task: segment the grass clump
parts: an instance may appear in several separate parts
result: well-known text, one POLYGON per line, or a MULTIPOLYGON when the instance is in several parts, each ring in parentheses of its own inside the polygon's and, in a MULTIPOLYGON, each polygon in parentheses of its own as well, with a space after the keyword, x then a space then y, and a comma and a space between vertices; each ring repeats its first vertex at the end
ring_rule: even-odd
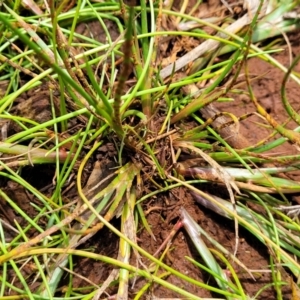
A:
MULTIPOLYGON (((280 50, 274 44, 259 48, 256 43, 266 38, 270 13, 276 16, 279 32, 297 28, 296 18, 286 19, 278 17, 295 9, 297 1, 271 3, 260 1, 244 10, 236 20, 224 17, 208 20, 196 18, 186 12, 188 2, 184 1, 180 13, 164 2, 143 1, 139 3, 77 1, 69 5, 64 1, 45 4, 29 2, 26 9, 18 2, 3 3, 1 7, 0 68, 0 116, 2 123, 0 150, 1 197, 15 220, 0 222, 1 248, 0 262, 2 266, 0 299, 8 299, 14 295, 31 299, 102 299, 109 290, 118 299, 140 299, 160 285, 175 295, 189 299, 201 299, 199 294, 172 283, 168 278, 176 276, 182 282, 229 299, 248 299, 259 296, 269 286, 273 287, 278 299, 283 299, 282 286, 288 286, 294 293, 298 293, 297 279, 288 281, 289 275, 299 278, 299 224, 297 215, 285 212, 291 206, 287 195, 299 192, 300 186, 297 182, 277 175, 298 170, 299 155, 280 155, 276 157, 266 154, 287 141, 300 148, 299 128, 292 130, 277 122, 256 99, 248 69, 248 59, 255 56, 286 72, 282 88, 283 105, 291 118, 299 125, 299 115, 290 105, 285 94, 285 82, 290 77, 299 85, 299 75, 292 70, 298 59, 287 70, 270 55, 280 50), (146 206, 159 195, 173 195, 177 188, 193 196, 195 201, 234 223, 236 236, 235 249, 231 252, 207 233, 179 203, 176 216, 178 220, 173 229, 154 254, 148 252, 137 236, 145 229, 152 240, 157 239, 147 217, 146 206), (238 265, 254 279, 253 270, 238 259, 240 225, 268 248, 270 263, 266 270, 272 274, 272 281, 253 295, 248 295, 234 266, 238 265), (262 121, 261 126, 272 130, 271 136, 253 146, 239 132, 240 122, 248 117, 217 110, 213 103, 220 101, 229 101, 232 95, 248 95, 262 121), (202 262, 190 257, 182 258, 216 280, 207 284, 180 272, 165 259, 172 251, 170 242, 183 227, 201 256, 202 262), (108 270, 100 285, 79 274, 76 268, 79 257, 102 262, 108 270), (97 253, 94 236, 106 227, 118 241, 117 257, 111 257, 109 253, 97 253), (191 50, 183 48, 185 54, 177 59, 175 50, 167 50, 175 40, 183 37, 203 42, 191 50), (8 186, 14 183, 26 195, 27 211, 17 203, 24 198, 14 199, 8 186), (224 192, 215 195, 203 190, 213 182, 224 192), (27 175, 41 177, 37 168, 42 165, 47 170, 45 178, 30 179, 27 175), (86 282, 82 286, 74 284, 79 277, 86 282), (204 25, 216 32, 211 35, 204 31, 204 25), (243 71, 245 90, 238 79, 243 71), (114 225, 118 218, 121 225, 114 225), (210 249, 203 240, 209 241, 210 249)), ((191 11, 198 9, 198 1, 191 11)))

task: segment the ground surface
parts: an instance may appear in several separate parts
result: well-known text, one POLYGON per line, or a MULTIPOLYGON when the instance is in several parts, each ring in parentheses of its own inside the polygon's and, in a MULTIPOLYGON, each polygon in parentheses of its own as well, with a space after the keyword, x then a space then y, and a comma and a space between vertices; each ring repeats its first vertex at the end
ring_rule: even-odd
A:
MULTIPOLYGON (((183 206, 200 225, 225 247, 230 251, 234 252, 235 240, 234 226, 233 222, 221 217, 197 204, 191 195, 183 188, 179 188, 169 193, 163 194, 142 204, 149 224, 156 239, 155 241, 144 229, 139 232, 139 245, 150 253, 155 253, 172 229, 179 217, 179 207, 183 206)), ((272 281, 271 274, 263 271, 269 263, 268 249, 244 230, 240 229, 239 246, 237 256, 248 269, 253 271, 254 280, 240 267, 236 265, 236 271, 242 279, 242 283, 248 295, 253 296, 263 287, 272 281)), ((248 64, 250 73, 254 76, 259 76, 253 82, 254 93, 259 101, 265 108, 278 122, 282 123, 286 121, 287 117, 286 113, 282 106, 279 89, 283 78, 283 73, 258 59, 251 59, 248 64)), ((187 274, 197 280, 205 282, 214 281, 198 268, 192 265, 184 256, 188 256, 200 261, 201 260, 184 230, 180 230, 173 240, 171 249, 166 257, 165 262, 184 274, 187 274)), ((93 284, 98 285, 106 279, 110 271, 103 263, 85 259, 78 259, 75 263, 74 272, 82 276, 75 276, 74 283, 74 288, 79 288, 93 284)), ((82 249, 93 248, 95 252, 117 258, 118 240, 108 229, 103 229, 81 247, 82 249)), ((271 131, 259 125, 260 120, 257 116, 252 116, 241 122, 241 132, 252 145, 256 143, 269 135, 271 131)), ((34 199, 17 185, 10 182, 3 182, 7 194, 25 211, 34 218, 34 210, 30 204, 34 199)), ((26 179, 39 189, 44 189, 51 181, 54 169, 50 167, 33 168, 29 167, 23 171, 26 179)), ((234 102, 220 103, 215 105, 222 111, 233 112, 237 117, 255 111, 254 106, 249 98, 235 96, 234 102)), ((291 42, 291 50, 282 42, 282 51, 275 55, 276 59, 287 67, 290 63, 289 58, 290 50, 293 56, 300 54, 300 33, 292 33, 288 37, 291 42)), ((219 297, 182 281, 170 275, 169 282, 201 297, 219 297)), ((294 109, 298 111, 300 107, 299 97, 300 93, 299 88, 290 81, 287 86, 287 96, 294 109)), ((8 221, 16 218, 21 226, 24 221, 20 216, 16 216, 10 206, 2 201, 0 215, 8 221)), ((174 298, 179 297, 176 293, 168 291, 164 288, 154 285, 150 290, 151 294, 159 298, 174 298)), ((282 154, 293 154, 297 151, 294 146, 286 143, 276 150, 282 154)), ((275 292, 270 286, 260 294, 258 299, 275 299, 275 292)), ((203 189, 213 191, 219 195, 226 195, 225 191, 213 185, 206 185, 203 189)), ((291 299, 291 291, 288 283, 283 289, 284 299, 291 299)), ((144 285, 145 281, 136 281, 131 291, 133 299, 134 292, 144 285)), ((114 225, 119 227, 119 220, 114 220, 114 225)), ((289 282, 288 274, 282 281, 289 282)), ((295 124, 290 122, 290 128, 294 128, 295 124)), ((293 179, 297 178, 298 174, 294 173, 293 179)), ((296 71, 300 72, 300 65, 296 71)), ((112 287, 111 291, 112 295, 114 291, 112 287)), ((203 11, 208 8, 203 7, 203 11)))

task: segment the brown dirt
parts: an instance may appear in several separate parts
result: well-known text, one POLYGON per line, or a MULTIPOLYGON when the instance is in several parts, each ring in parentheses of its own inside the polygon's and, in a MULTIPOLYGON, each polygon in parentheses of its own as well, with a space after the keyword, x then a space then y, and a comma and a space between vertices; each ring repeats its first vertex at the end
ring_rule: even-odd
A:
MULTIPOLYGON (((282 104, 280 93, 280 88, 282 84, 284 73, 278 69, 273 67, 268 63, 256 58, 248 60, 249 74, 259 77, 253 82, 252 87, 255 95, 259 102, 264 108, 279 124, 283 124, 288 120, 288 116, 282 104)), ((247 138, 252 146, 268 137, 273 131, 261 125, 265 123, 261 119, 255 116, 251 116, 244 121, 240 122, 241 126, 241 132, 248 137, 247 138)), ((238 96, 234 95, 233 97, 235 101, 228 103, 217 103, 216 106, 222 111, 230 112, 237 116, 241 116, 245 114, 251 113, 256 111, 254 104, 248 96, 244 95, 238 96)), ((272 56, 287 69, 290 63, 290 51, 292 51, 292 56, 298 55, 300 50, 300 45, 296 38, 300 35, 298 34, 292 34, 288 37, 291 41, 295 41, 292 48, 284 47, 283 51, 279 54, 272 56)), ((286 94, 289 102, 296 112, 299 112, 300 107, 298 86, 293 80, 289 80, 287 84, 286 94)), ((293 146, 289 147, 286 143, 276 149, 277 154, 296 154, 298 150, 293 146)), ((293 129, 297 126, 295 122, 289 121, 287 124, 286 128, 293 129)), ((293 69, 298 73, 300 69, 300 64, 293 69)), ((243 87, 244 90, 247 91, 247 87, 243 87)))
MULTIPOLYGON (((228 250, 233 252, 235 244, 235 234, 233 222, 221 217, 197 204, 189 193, 184 188, 178 188, 170 193, 154 198, 144 204, 147 220, 156 239, 152 238, 146 230, 141 230, 138 237, 140 246, 150 253, 154 254, 171 231, 179 216, 179 207, 183 205, 197 223, 228 250)), ((245 230, 240 229, 239 249, 237 255, 239 260, 252 270, 261 270, 255 273, 255 281, 243 270, 239 266, 234 265, 244 288, 248 295, 252 297, 263 287, 272 281, 272 274, 263 272, 269 263, 268 249, 245 230)), ((257 98, 263 107, 280 123, 285 122, 288 116, 282 106, 279 89, 283 78, 283 73, 263 61, 254 58, 249 61, 249 74, 260 77, 253 81, 252 87, 257 98)), ((214 280, 184 258, 188 255, 201 263, 202 260, 184 230, 180 230, 173 239, 171 249, 163 261, 183 274, 188 275, 196 280, 214 285, 214 280)), ((93 284, 98 285, 106 279, 110 271, 104 263, 78 258, 75 262, 74 272, 82 276, 74 278, 74 288, 81 288, 93 284)), ((118 239, 109 230, 104 228, 90 240, 80 247, 84 249, 91 248, 97 253, 116 258, 118 251, 118 239)), ((241 132, 253 145, 269 135, 271 130, 263 127, 256 122, 263 122, 256 116, 252 116, 241 122, 241 132)), ((3 182, 6 187, 6 192, 30 217, 34 217, 35 211, 30 203, 33 199, 15 183, 3 182)), ((255 111, 254 105, 248 97, 234 95, 234 102, 218 103, 217 107, 222 111, 226 111, 238 116, 255 111)), ((34 186, 40 189, 51 183, 54 169, 44 167, 39 170, 29 167, 23 171, 23 177, 29 178, 34 186), (45 175, 43 183, 40 178, 44 171, 45 175), (35 173, 38 178, 33 178, 35 173)), ((217 295, 183 281, 174 276, 169 276, 167 281, 200 297, 219 297, 217 295)), ((0 201, 0 216, 8 222, 14 219, 22 226, 26 225, 20 216, 15 216, 13 211, 5 201, 0 201)), ((300 107, 299 100, 300 93, 298 88, 291 80, 287 86, 287 96, 294 109, 298 111, 300 107)), ((149 291, 149 295, 161 298, 175 298, 181 296, 158 285, 153 285, 149 291)), ((289 39, 292 43, 292 52, 295 56, 300 53, 300 33, 290 34, 289 39)), ((285 46, 283 51, 273 56, 287 67, 289 64, 289 49, 285 46)), ((297 153, 296 147, 286 143, 280 147, 276 149, 276 154, 293 154, 297 153)), ((273 288, 269 287, 260 294, 258 299, 277 299, 273 288)), ((132 291, 131 300, 134 296, 134 292, 143 286, 146 282, 137 280, 132 291)), ((288 284, 283 289, 284 299, 291 299, 291 290, 288 284)), ((208 3, 204 3, 204 9, 209 17, 208 3)), ((288 128, 295 128, 295 123, 289 122, 288 128)), ((209 1, 213 8, 219 1, 209 1)), ((216 186, 206 186, 206 189, 215 190, 216 186)), ((119 228, 119 220, 114 220, 114 225, 119 228)), ((290 278, 286 277, 282 280, 288 282, 290 278)), ((110 293, 114 294, 114 288, 111 288, 110 293)), ((295 70, 300 72, 300 65, 295 70)), ((298 178, 295 173, 293 179, 298 178)))

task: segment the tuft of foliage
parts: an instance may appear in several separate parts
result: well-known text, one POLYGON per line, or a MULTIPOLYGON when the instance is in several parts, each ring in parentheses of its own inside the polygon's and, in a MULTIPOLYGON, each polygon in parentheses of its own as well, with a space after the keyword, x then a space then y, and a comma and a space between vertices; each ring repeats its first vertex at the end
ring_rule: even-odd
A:
MULTIPOLYGON (((287 79, 291 79, 300 85, 299 74, 293 71, 300 58, 295 58, 288 70, 270 55, 280 50, 277 44, 259 48, 256 43, 283 31, 294 30, 298 25, 296 18, 282 18, 284 14, 293 11, 297 5, 296 1, 277 2, 253 1, 239 18, 226 27, 215 24, 226 24, 227 18, 199 19, 186 12, 187 0, 179 13, 164 1, 108 1, 96 2, 80 0, 69 5, 67 1, 57 2, 9 1, 1 3, 0 20, 0 116, 2 124, 0 150, 1 197, 18 218, 10 222, 0 221, 1 299, 9 299, 13 294, 20 298, 39 299, 100 299, 108 289, 113 290, 117 299, 129 299, 131 282, 143 277, 144 285, 135 290, 134 299, 142 298, 157 284, 187 299, 201 299, 196 294, 168 281, 169 274, 228 299, 249 299, 233 266, 237 264, 252 275, 251 270, 238 260, 238 229, 241 225, 269 249, 270 257, 268 269, 273 275, 273 281, 266 286, 272 285, 279 299, 284 299, 281 291, 282 285, 290 285, 294 293, 299 293, 296 281, 286 282, 286 270, 298 279, 300 274, 299 225, 297 211, 293 211, 286 195, 300 192, 300 183, 282 178, 277 174, 299 170, 299 155, 287 155, 269 156, 268 152, 288 141, 300 148, 299 128, 291 130, 276 121, 256 99, 247 66, 249 58, 257 57, 286 73, 282 87, 282 103, 291 118, 299 125, 299 114, 290 106, 285 92, 287 79), (143 205, 159 194, 170 193, 179 186, 190 192, 195 201, 222 216, 234 221, 237 239, 234 253, 229 252, 198 225, 182 206, 178 211, 178 222, 166 240, 154 255, 148 253, 138 241, 137 234, 142 229, 147 230, 152 239, 156 239, 146 218, 143 205), (230 94, 248 94, 264 124, 273 131, 271 136, 255 145, 251 145, 239 132, 239 122, 249 116, 238 117, 230 113, 218 111, 214 106, 215 101, 229 101, 230 94), (170 249, 170 242, 182 227, 187 232, 203 260, 202 264, 189 256, 185 259, 216 279, 213 283, 204 283, 178 271, 163 260, 170 249), (100 287, 87 280, 89 288, 74 288, 74 278, 80 276, 73 271, 77 256, 103 262, 112 271, 100 287), (118 254, 115 258, 80 247, 104 227, 109 228, 119 239, 118 254), (176 53, 163 52, 161 45, 167 45, 164 40, 182 38, 201 39, 202 43, 177 59, 176 53), (47 189, 35 186, 24 176, 27 165, 35 170, 38 165, 51 166, 53 174, 47 189), (4 186, 8 182, 16 184, 33 199, 28 206, 33 208, 34 213, 22 209, 4 186), (229 193, 227 200, 203 191, 202 187, 210 183, 215 183, 229 193), (243 90, 237 79, 243 70, 247 91, 243 90), (217 33, 212 36, 203 30, 204 25, 217 33), (115 217, 121 220, 121 227, 113 226, 115 217), (203 235, 215 249, 210 249, 202 239, 203 235), (175 24, 177 29, 167 28, 168 22, 175 24), (91 30, 97 25, 97 37, 91 30), (229 277, 221 266, 231 271, 229 277), (265 167, 265 163, 272 163, 273 167, 265 167), (26 266, 35 272, 25 272, 26 266), (167 56, 175 58, 168 63, 167 56)), ((201 4, 199 0, 192 11, 201 4)))

